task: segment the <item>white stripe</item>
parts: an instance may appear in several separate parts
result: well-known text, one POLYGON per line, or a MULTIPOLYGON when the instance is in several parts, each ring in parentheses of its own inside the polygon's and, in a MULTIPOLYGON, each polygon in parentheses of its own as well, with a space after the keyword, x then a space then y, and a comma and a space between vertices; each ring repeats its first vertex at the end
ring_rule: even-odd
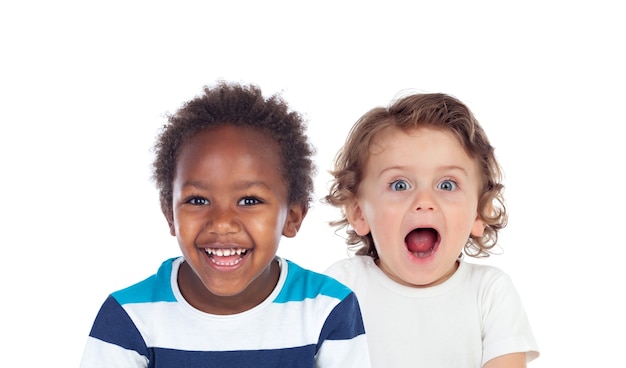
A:
POLYGON ((350 340, 325 340, 317 356, 316 366, 327 368, 364 367, 370 367, 370 362, 367 343, 366 336, 362 334, 350 340), (339 357, 345 358, 341 361, 339 357))
POLYGON ((112 367, 121 368, 127 367, 132 368, 143 367, 147 367, 148 363, 147 357, 145 357, 132 350, 127 350, 117 345, 111 344, 89 336, 79 368, 108 368, 112 367))
POLYGON ((148 346, 201 351, 209 350, 218 351, 272 349, 301 346, 318 343, 319 335, 326 318, 339 302, 336 298, 321 295, 314 299, 307 299, 301 302, 271 303, 261 308, 235 315, 219 316, 202 313, 192 313, 178 303, 169 302, 126 304, 124 308, 137 326, 148 346), (308 316, 307 320, 301 317, 308 316))

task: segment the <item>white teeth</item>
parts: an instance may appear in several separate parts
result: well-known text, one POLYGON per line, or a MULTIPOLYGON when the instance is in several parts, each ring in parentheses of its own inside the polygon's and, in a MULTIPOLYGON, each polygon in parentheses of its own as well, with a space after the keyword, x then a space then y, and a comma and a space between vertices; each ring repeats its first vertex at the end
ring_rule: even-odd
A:
POLYGON ((237 255, 241 256, 242 255, 247 253, 247 249, 236 248, 238 249, 228 248, 218 248, 216 249, 206 248, 205 251, 208 255, 211 255, 221 257, 225 257, 237 255))
POLYGON ((236 248, 204 248, 205 252, 210 256, 209 259, 215 264, 219 266, 224 266, 228 267, 236 265, 244 259, 243 256, 247 254, 248 249, 236 248), (236 255, 240 257, 234 259, 230 258, 221 258, 224 257, 230 257, 236 255))
POLYGON ((433 254, 433 250, 429 250, 431 251, 423 252, 414 252, 413 254, 419 258, 424 258, 433 254))
POLYGON ((215 258, 212 257, 210 258, 212 262, 220 266, 233 266, 241 262, 242 258, 238 258, 233 261, 230 261, 226 262, 220 261, 215 258))

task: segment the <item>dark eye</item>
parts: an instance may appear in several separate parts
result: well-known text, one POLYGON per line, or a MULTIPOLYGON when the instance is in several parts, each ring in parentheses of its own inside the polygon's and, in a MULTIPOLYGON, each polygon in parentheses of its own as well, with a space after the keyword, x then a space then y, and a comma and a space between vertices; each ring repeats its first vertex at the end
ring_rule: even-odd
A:
POLYGON ((238 204, 242 206, 252 206, 260 203, 262 202, 258 199, 254 197, 245 197, 241 199, 238 204))
POLYGON ((457 184, 454 181, 450 180, 444 180, 438 184, 438 189, 446 191, 452 191, 456 189, 457 188, 457 184))
POLYGON ((404 180, 397 180, 391 183, 391 189, 395 191, 405 191, 409 189, 410 187, 408 183, 404 180))
POLYGON ((208 205, 209 203, 210 202, 206 199, 201 197, 193 197, 189 199, 188 202, 189 203, 196 206, 208 205))

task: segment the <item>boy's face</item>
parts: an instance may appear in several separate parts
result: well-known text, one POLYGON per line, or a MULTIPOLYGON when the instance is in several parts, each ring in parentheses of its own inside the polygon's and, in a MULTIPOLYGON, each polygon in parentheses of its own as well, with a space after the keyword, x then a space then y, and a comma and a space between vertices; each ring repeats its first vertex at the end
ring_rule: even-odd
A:
POLYGON ((282 235, 294 237, 306 212, 302 206, 288 204, 288 191, 280 170, 281 164, 278 146, 268 135, 252 128, 227 125, 200 133, 186 141, 178 157, 173 184, 173 217, 166 215, 172 235, 176 236, 187 264, 194 272, 183 275, 182 265, 179 280, 181 290, 188 301, 195 300, 197 305, 209 303, 205 310, 210 310, 210 304, 233 305, 233 310, 223 310, 224 314, 238 312, 237 305, 246 305, 245 310, 261 302, 273 289, 277 281, 278 269, 276 264, 272 265, 282 235))
POLYGON ((407 133, 392 127, 374 140, 355 203, 347 209, 348 218, 352 226, 360 236, 371 232, 379 256, 378 265, 388 276, 400 283, 411 286, 431 286, 443 282, 453 274, 457 266, 456 261, 470 235, 482 235, 484 224, 478 214, 478 195, 481 185, 477 162, 466 154, 456 137, 451 132, 420 127, 407 133))

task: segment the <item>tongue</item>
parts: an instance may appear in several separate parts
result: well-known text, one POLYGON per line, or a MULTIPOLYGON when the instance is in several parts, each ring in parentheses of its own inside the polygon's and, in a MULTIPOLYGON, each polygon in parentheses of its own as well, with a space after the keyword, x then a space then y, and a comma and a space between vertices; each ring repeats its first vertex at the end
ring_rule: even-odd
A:
POLYGON ((406 244, 409 251, 413 253, 421 253, 428 252, 434 247, 437 237, 436 232, 432 229, 417 229, 408 234, 405 240, 406 244))

